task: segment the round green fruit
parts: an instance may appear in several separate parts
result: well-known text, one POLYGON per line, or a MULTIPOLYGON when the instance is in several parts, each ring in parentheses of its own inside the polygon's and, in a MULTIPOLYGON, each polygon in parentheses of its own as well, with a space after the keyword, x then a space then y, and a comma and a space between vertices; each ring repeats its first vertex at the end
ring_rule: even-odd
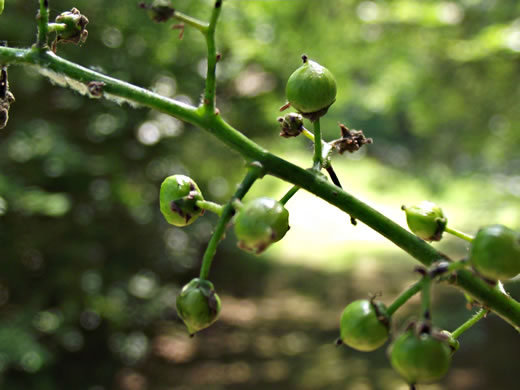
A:
POLYGON ((360 351, 372 351, 378 348, 384 344, 388 338, 389 334, 389 319, 386 313, 386 308, 382 303, 369 300, 358 300, 347 305, 342 313, 340 321, 340 339, 343 344, 360 351))
POLYGON ((442 209, 434 203, 428 201, 424 201, 415 206, 407 207, 403 206, 402 208, 405 212, 408 226, 413 233, 419 237, 427 241, 439 241, 441 238, 447 223, 447 219, 444 215, 442 209))
POLYGON ((282 239, 289 229, 288 218, 289 214, 286 208, 279 202, 274 199, 264 197, 260 197, 252 200, 246 203, 239 209, 235 219, 234 231, 238 240, 238 246, 243 249, 257 253, 261 253, 271 244, 282 239))
POLYGON ((424 333, 417 335, 414 330, 408 330, 399 336, 393 343, 390 348, 390 359, 393 367, 409 384, 425 383, 437 380, 443 377, 448 371, 450 366, 452 351, 448 343, 435 337, 428 333, 424 333))
POLYGON ((203 199, 200 189, 192 179, 183 175, 173 175, 168 177, 162 182, 160 190, 160 209, 167 222, 176 226, 186 226, 194 222, 199 216, 203 214, 204 210, 197 206, 196 202, 203 199))
POLYGON ((484 277, 494 280, 501 280, 513 278, 520 273, 520 234, 502 225, 491 225, 482 228, 478 231, 470 247, 469 259, 474 268, 484 277))
POLYGON ((302 56, 304 64, 291 74, 288 80, 286 87, 286 96, 291 106, 303 114, 313 114, 326 109, 335 101, 336 95, 336 80, 329 70, 314 61, 308 60, 306 56, 302 56))
POLYGON ((178 314, 186 326, 191 336, 201 330, 208 327, 217 320, 221 307, 220 297, 216 294, 213 284, 209 281, 195 278, 182 288, 180 295, 177 297, 176 306, 178 314))

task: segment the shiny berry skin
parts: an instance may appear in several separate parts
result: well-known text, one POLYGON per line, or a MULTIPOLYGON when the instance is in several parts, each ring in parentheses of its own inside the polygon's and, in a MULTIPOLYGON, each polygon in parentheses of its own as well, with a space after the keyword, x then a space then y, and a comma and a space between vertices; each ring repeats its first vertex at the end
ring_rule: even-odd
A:
POLYGON ((173 175, 166 178, 161 185, 160 192, 160 209, 167 222, 173 225, 181 227, 186 226, 194 222, 204 211, 204 210, 195 205, 197 200, 204 200, 199 188, 195 182, 189 177, 182 175, 173 175))
POLYGON ((491 225, 482 228, 478 231, 471 245, 469 255, 469 261, 478 272, 486 278, 494 280, 503 280, 512 278, 520 273, 520 234, 503 225, 491 225))
POLYGON ((292 106, 301 113, 306 114, 315 113, 328 108, 335 100, 336 96, 336 80, 329 70, 314 61, 308 60, 306 56, 302 56, 304 64, 292 73, 287 82, 286 89, 286 95, 287 99, 292 106))
POLYGON ((372 351, 378 348, 384 344, 388 338, 389 334, 389 319, 386 314, 386 308, 382 303, 369 300, 358 300, 347 305, 342 313, 340 321, 340 339, 343 344, 360 351, 372 351))
POLYGON ((417 205, 409 207, 402 207, 406 214, 406 218, 408 226, 413 233, 419 237, 427 241, 439 241, 441 238, 447 223, 447 218, 445 218, 442 209, 434 203, 427 201, 423 201, 417 205))
POLYGON ((186 326, 191 336, 201 330, 208 327, 217 320, 221 307, 220 297, 216 294, 213 284, 209 281, 195 278, 183 287, 179 296, 177 297, 176 306, 178 314, 186 326))
POLYGON ((269 245, 282 239, 289 229, 288 218, 289 214, 286 208, 279 202, 274 199, 263 197, 250 200, 239 209, 235 218, 235 234, 238 240, 238 246, 243 249, 254 252, 258 254, 265 250, 269 245))
POLYGON ((434 381, 443 377, 448 371, 450 366, 452 351, 448 343, 435 337, 428 333, 416 334, 415 330, 408 330, 400 335, 393 343, 390 347, 390 358, 393 368, 410 384, 425 383, 434 381))

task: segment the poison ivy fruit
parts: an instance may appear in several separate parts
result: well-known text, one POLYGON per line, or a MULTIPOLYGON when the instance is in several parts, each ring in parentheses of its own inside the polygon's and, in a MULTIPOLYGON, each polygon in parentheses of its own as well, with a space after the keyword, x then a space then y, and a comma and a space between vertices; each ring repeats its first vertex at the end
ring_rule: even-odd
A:
POLYGON ((335 102, 336 94, 336 80, 329 70, 317 63, 308 59, 307 56, 302 56, 303 61, 303 65, 293 72, 287 81, 286 90, 286 97, 291 106, 303 114, 316 114, 318 117, 324 114, 330 105, 335 102))
POLYGON ((452 352, 448 343, 440 338, 436 337, 429 333, 418 333, 412 329, 401 334, 393 343, 390 348, 390 358, 393 368, 410 384, 425 383, 434 381, 441 378, 448 372, 450 365, 452 352))
POLYGON ((520 234, 502 225, 491 225, 482 228, 478 231, 471 245, 469 255, 469 261, 478 272, 487 279, 498 280, 508 279, 514 277, 520 273, 520 234))
POLYGON ((447 219, 444 215, 441 208, 434 203, 427 201, 423 201, 417 205, 409 207, 402 206, 402 208, 405 212, 408 226, 413 233, 419 237, 427 241, 439 241, 446 227, 447 219))
POLYGON ((208 327, 216 321, 220 312, 221 306, 220 298, 216 293, 213 285, 210 281, 197 278, 195 278, 183 287, 177 299, 176 304, 177 311, 179 316, 183 321, 187 328, 191 336, 201 330, 208 327))
POLYGON ((375 302, 372 300, 358 300, 347 305, 342 313, 340 321, 340 337, 341 343, 360 351, 372 351, 378 348, 384 344, 388 338, 389 334, 389 318, 386 312, 386 307, 380 302, 375 302))
POLYGON ((160 209, 167 222, 176 226, 187 226, 196 220, 205 211, 196 205, 197 200, 204 200, 199 188, 195 182, 190 178, 183 175, 173 175, 168 177, 162 182, 160 190, 160 209))
POLYGON ((260 197, 247 202, 239 209, 235 219, 234 231, 238 240, 238 246, 243 249, 257 253, 261 253, 264 250, 271 244, 282 239, 289 229, 288 218, 289 214, 286 208, 279 202, 274 199, 264 197, 260 197))

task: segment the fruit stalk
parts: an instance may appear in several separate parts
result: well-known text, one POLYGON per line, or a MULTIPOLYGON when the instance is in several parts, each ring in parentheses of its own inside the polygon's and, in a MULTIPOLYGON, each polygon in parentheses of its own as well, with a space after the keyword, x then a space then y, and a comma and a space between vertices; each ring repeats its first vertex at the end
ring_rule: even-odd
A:
POLYGON ((214 258, 218 244, 222 238, 227 224, 233 216, 233 203, 237 200, 241 200, 249 190, 257 179, 263 176, 264 171, 261 165, 254 163, 250 165, 248 172, 235 193, 228 203, 223 207, 222 214, 216 226, 212 236, 209 242, 203 257, 200 273, 200 279, 205 280, 208 278, 213 258, 214 258))
POLYGON ((480 309, 480 310, 476 312, 473 316, 461 325, 455 330, 451 333, 452 337, 456 339, 463 333, 469 329, 473 326, 479 321, 486 316, 489 311, 483 308, 480 309))
POLYGON ((321 132, 320 119, 318 118, 313 122, 314 130, 314 149, 313 164, 313 168, 317 170, 321 170, 322 164, 322 136, 321 132))
POLYGON ((465 233, 455 229, 449 228, 447 225, 445 228, 445 232, 446 232, 462 239, 471 243, 473 241, 473 237, 465 233))
POLYGON ((388 316, 392 316, 395 312, 411 298, 420 291, 421 291, 423 283, 423 278, 408 288, 399 295, 389 307, 388 305, 387 312, 388 316))

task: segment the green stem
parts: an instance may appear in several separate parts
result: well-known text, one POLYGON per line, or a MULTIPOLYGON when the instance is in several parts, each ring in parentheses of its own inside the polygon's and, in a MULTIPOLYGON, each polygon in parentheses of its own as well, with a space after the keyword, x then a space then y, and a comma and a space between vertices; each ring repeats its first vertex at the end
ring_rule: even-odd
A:
POLYGON ((177 11, 174 12, 174 17, 182 22, 195 28, 205 34, 206 34, 207 30, 208 30, 209 24, 201 21, 188 15, 182 13, 177 11))
POLYGON ((223 237, 226 226, 232 217, 233 215, 233 203, 237 200, 242 199, 249 190, 256 180, 264 175, 263 167, 260 164, 252 163, 247 174, 235 193, 228 203, 223 208, 222 213, 207 247, 203 257, 200 273, 200 279, 206 279, 208 278, 212 262, 214 257, 219 243, 223 237))
POLYGON ((315 137, 314 134, 304 127, 303 126, 302 134, 306 137, 313 142, 315 141, 315 137))
POLYGON ((204 94, 203 105, 206 109, 207 114, 214 115, 215 111, 216 89, 216 75, 217 53, 215 41, 215 33, 216 27, 222 6, 222 0, 216 0, 213 9, 209 24, 204 34, 206 39, 207 49, 207 70, 205 92, 204 94))
POLYGON ((314 136, 315 138, 314 147, 313 168, 317 170, 321 170, 322 164, 322 137, 320 123, 320 118, 318 118, 313 122, 314 130, 314 136))
POLYGON ((426 275, 422 279, 421 300, 421 314, 422 318, 426 320, 430 320, 431 318, 431 280, 430 276, 426 275))
POLYGON ((37 45, 39 49, 47 48, 48 44, 48 34, 49 12, 49 7, 48 0, 40 0, 40 8, 38 16, 37 15, 38 28, 37 45))
POLYGON ((221 205, 210 201, 201 200, 197 200, 195 205, 202 209, 210 211, 220 216, 222 215, 222 211, 224 206, 221 205))
POLYGON ((421 290, 423 283, 423 278, 421 280, 415 283, 399 295, 394 301, 387 309, 387 315, 391 316, 403 305, 411 298, 421 290))
POLYGON ((488 310, 482 308, 477 312, 469 319, 452 332, 451 335, 456 339, 463 333, 469 329, 484 317, 485 317, 488 312, 488 310))
POLYGON ((285 205, 296 193, 296 192, 301 188, 297 186, 293 186, 280 200, 281 205, 285 205))
MULTIPOLYGON (((303 189, 326 201, 365 224, 391 241, 426 266, 447 257, 428 244, 357 198, 317 175, 268 152, 257 144, 224 121, 220 115, 206 115, 204 108, 197 108, 156 94, 147 90, 91 70, 66 60, 48 51, 41 51, 33 49, 19 49, 0 46, 0 63, 7 65, 21 64, 32 66, 46 76, 49 72, 64 79, 62 84, 78 90, 78 86, 85 85, 92 81, 100 81, 104 83, 103 96, 107 98, 115 98, 154 109, 201 128, 213 135, 231 149, 239 153, 247 160, 260 162, 265 167, 265 172, 303 189), (76 83, 66 82, 65 76, 76 83)), ((509 296, 495 289, 468 270, 459 270, 451 280, 453 284, 465 291, 473 298, 500 316, 520 330, 520 303, 509 296)))
POLYGON ((445 228, 445 232, 446 232, 462 239, 467 241, 471 243, 472 242, 474 238, 471 236, 467 234, 462 232, 455 229, 450 228, 446 226, 445 228))

